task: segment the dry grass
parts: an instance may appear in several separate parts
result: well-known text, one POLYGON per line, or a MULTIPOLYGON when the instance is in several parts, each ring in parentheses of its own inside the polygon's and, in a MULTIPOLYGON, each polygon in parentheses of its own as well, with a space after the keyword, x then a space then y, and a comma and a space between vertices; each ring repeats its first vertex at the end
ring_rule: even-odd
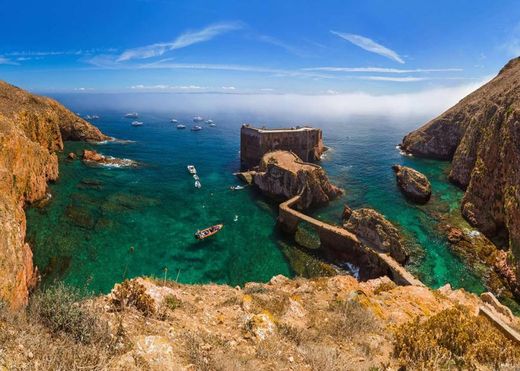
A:
POLYGON ((0 364, 11 370, 100 370, 106 367, 110 360, 126 348, 124 334, 111 336, 107 323, 101 320, 99 315, 94 308, 85 303, 79 305, 78 300, 79 292, 64 285, 58 284, 34 295, 29 306, 25 311, 14 313, 5 308, 0 308, 0 364))
POLYGON ((421 323, 418 319, 401 326, 396 332, 394 353, 403 367, 410 367, 410 369, 429 369, 446 368, 473 369, 481 365, 485 365, 495 370, 520 364, 520 347, 514 344, 503 335, 485 318, 474 316, 465 307, 454 307, 442 311, 421 323))
MULTIPOLYGON (((345 338, 350 340, 372 333, 377 332, 379 328, 378 322, 371 311, 366 308, 356 300, 349 300, 345 301, 336 301, 331 303, 329 308, 330 312, 330 319, 323 326, 324 331, 335 338, 345 338)), ((320 328, 319 323, 315 327, 320 328)))

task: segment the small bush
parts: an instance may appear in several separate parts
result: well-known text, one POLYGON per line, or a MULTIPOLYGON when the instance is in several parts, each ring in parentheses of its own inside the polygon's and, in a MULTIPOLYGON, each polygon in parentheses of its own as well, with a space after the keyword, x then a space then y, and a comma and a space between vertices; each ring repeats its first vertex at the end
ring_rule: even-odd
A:
POLYGON ((303 355, 305 360, 313 371, 341 371, 349 369, 350 364, 336 348, 320 345, 310 345, 303 347, 303 355))
POLYGON ((182 305, 182 301, 175 296, 170 294, 171 295, 167 295, 164 299, 164 304, 168 309, 173 310, 177 309, 178 308, 182 305))
POLYGON ((284 323, 278 325, 278 328, 279 332, 282 336, 290 341, 295 344, 298 345, 302 344, 304 342, 305 338, 304 330, 284 323))
POLYGON ((431 369, 455 367, 465 369, 474 369, 481 365, 487 365, 496 370, 505 365, 520 365, 520 348, 514 344, 503 335, 485 318, 474 316, 464 307, 459 306, 444 310, 422 322, 417 319, 401 326, 396 332, 395 339, 394 354, 402 365, 415 369, 431 369))
POLYGON ((350 300, 346 301, 340 301, 334 302, 330 305, 330 309, 332 312, 332 319, 327 323, 326 328, 329 334, 335 337, 352 339, 359 335, 377 331, 379 327, 375 317, 370 310, 366 309, 362 304, 355 300, 350 300))
POLYGON ((144 286, 135 280, 126 280, 116 287, 112 293, 111 304, 117 310, 123 310, 129 306, 133 306, 145 315, 151 315, 155 313, 155 307, 153 299, 148 295, 144 286))
POLYGON ((79 302, 82 298, 80 290, 66 285, 60 282, 44 290, 37 292, 32 298, 29 309, 30 313, 38 318, 41 323, 45 325, 48 329, 55 333, 63 332, 71 336, 77 341, 84 343, 88 343, 101 334, 107 333, 106 324, 101 323, 97 316, 87 307, 80 305, 79 302))
POLYGON ((392 281, 385 281, 387 282, 383 282, 376 287, 373 293, 377 295, 383 292, 389 291, 397 287, 397 285, 392 281))

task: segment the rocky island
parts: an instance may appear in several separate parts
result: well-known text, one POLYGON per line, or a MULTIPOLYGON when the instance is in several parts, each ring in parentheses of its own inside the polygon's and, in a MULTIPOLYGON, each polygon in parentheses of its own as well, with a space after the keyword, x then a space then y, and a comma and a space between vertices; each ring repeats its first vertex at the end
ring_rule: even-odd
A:
POLYGON ((241 173, 240 177, 243 179, 251 179, 252 184, 256 185, 262 192, 278 200, 286 200, 295 196, 301 194, 301 200, 298 206, 303 209, 325 205, 331 200, 342 194, 342 190, 330 183, 324 171, 320 166, 303 162, 297 155, 292 152, 286 151, 274 151, 267 153, 262 157, 257 170, 247 173, 241 173))
POLYGON ((421 204, 427 203, 431 196, 431 185, 426 176, 423 174, 409 167, 397 165, 393 165, 392 168, 396 174, 397 183, 402 193, 411 201, 421 204))

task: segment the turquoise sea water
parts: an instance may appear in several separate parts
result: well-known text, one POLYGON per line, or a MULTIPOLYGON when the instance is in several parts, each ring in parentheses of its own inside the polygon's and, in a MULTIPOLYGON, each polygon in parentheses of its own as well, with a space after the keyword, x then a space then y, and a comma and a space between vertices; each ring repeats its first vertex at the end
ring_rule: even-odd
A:
MULTIPOLYGON (((33 246, 35 261, 47 282, 57 278, 78 286, 86 286, 97 292, 108 292, 121 279, 141 275, 151 275, 191 283, 219 282, 234 285, 252 281, 267 281, 275 274, 294 275, 294 271, 282 248, 289 243, 275 229, 276 207, 250 187, 240 191, 229 191, 229 186, 239 184, 232 173, 239 168, 239 129, 244 117, 211 117, 218 126, 193 133, 189 129, 191 122, 189 117, 176 117, 188 124, 188 129, 178 131, 168 116, 150 113, 141 115, 144 126, 135 128, 120 114, 101 113, 101 118, 94 123, 107 134, 134 142, 91 145, 80 143, 66 143, 66 151, 61 155, 60 180, 49 188, 53 196, 50 204, 42 208, 31 207, 28 211, 28 237, 33 246), (65 160, 65 154, 71 151, 79 153, 84 148, 94 148, 103 154, 132 159, 142 163, 138 169, 122 168, 87 167, 80 161, 65 160), (225 228, 215 237, 202 242, 196 241, 193 236, 196 229, 223 222, 225 228), (195 164, 201 179, 202 189, 195 189, 193 180, 186 170, 186 164, 195 164)), ((397 123, 384 119, 367 117, 336 122, 316 122, 324 131, 325 144, 331 148, 322 162, 332 181, 347 190, 344 197, 313 213, 333 223, 338 223, 345 201, 353 207, 373 207, 400 226, 415 254, 409 267, 429 286, 438 287, 446 283, 476 292, 484 290, 481 281, 450 252, 444 239, 437 230, 436 212, 457 208, 462 193, 446 181, 447 163, 400 156, 395 147, 405 133, 417 126, 421 122, 397 123), (432 202, 427 206, 416 206, 406 202, 396 187, 394 175, 390 167, 395 163, 410 165, 430 176, 434 192, 432 202)), ((280 120, 270 120, 268 125, 285 126, 280 120)))

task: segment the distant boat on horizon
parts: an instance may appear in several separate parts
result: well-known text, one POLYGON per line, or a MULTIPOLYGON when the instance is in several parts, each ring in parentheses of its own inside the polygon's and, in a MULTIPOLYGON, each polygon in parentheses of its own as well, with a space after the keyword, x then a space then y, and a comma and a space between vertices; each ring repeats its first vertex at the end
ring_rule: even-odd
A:
POLYGON ((192 131, 198 131, 202 130, 202 127, 198 125, 196 125, 192 127, 191 130, 192 131))
POLYGON ((138 118, 139 116, 137 112, 129 112, 131 113, 127 113, 123 116, 126 118, 138 118))
POLYGON ((144 123, 140 121, 134 121, 130 124, 135 127, 140 126, 142 126, 144 123))
POLYGON ((173 117, 170 121, 170 122, 175 124, 179 122, 178 121, 177 119, 173 119, 173 117))
POLYGON ((209 125, 213 124, 213 120, 209 119, 204 122, 207 124, 211 124, 209 125))
POLYGON ((193 122, 198 123, 198 122, 202 122, 204 119, 200 116, 194 116, 193 118, 193 122))
POLYGON ((178 128, 176 129, 185 129, 186 127, 186 126, 182 124, 178 124, 176 127, 178 128))
POLYGON ((212 127, 216 127, 216 124, 212 123, 210 123, 209 126, 212 127))

